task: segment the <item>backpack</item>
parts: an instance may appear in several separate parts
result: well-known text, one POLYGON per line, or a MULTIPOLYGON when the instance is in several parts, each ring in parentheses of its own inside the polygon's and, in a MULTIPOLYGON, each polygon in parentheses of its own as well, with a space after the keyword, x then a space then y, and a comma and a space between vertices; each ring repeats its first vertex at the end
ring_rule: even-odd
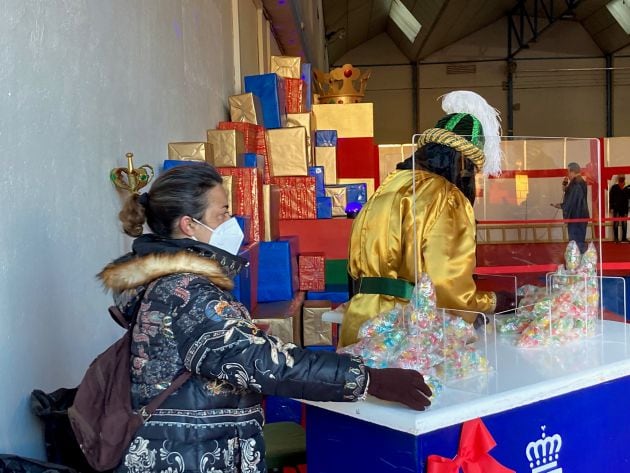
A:
POLYGON ((98 471, 113 469, 120 464, 124 453, 131 443, 133 437, 142 424, 148 420, 158 407, 190 377, 191 373, 187 370, 177 376, 168 387, 151 401, 136 412, 132 409, 130 364, 132 332, 139 308, 139 303, 132 321, 128 324, 116 306, 109 307, 110 315, 122 326, 128 329, 126 333, 93 361, 88 368, 80 384, 72 406, 67 410, 72 428, 81 449, 91 467, 98 471))

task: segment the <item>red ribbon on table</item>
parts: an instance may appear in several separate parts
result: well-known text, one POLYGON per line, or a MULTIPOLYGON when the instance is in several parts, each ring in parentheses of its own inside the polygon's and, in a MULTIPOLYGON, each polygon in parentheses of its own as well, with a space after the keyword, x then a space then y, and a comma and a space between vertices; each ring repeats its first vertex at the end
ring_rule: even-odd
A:
POLYGON ((487 453, 497 445, 492 436, 487 429, 481 419, 477 418, 466 422, 463 425, 458 452, 455 458, 451 459, 432 454, 428 458, 428 466, 427 473, 458 473, 462 469, 464 473, 515 473, 515 471, 505 467, 487 453))

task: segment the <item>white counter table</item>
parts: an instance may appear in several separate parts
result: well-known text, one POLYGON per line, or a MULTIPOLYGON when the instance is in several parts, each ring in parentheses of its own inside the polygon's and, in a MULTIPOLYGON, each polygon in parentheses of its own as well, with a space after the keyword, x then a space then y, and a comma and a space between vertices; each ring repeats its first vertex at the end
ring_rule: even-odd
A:
POLYGON ((601 335, 555 348, 517 349, 509 338, 501 336, 487 344, 488 359, 495 368, 490 374, 448 384, 427 412, 418 412, 370 397, 361 403, 307 403, 307 436, 309 473, 372 472, 425 472, 427 455, 436 454, 451 458, 456 455, 462 423, 480 416, 497 443, 490 454, 504 465, 518 472, 548 473, 602 471, 604 467, 630 473, 630 416, 625 400, 630 394, 630 355, 628 325, 617 322, 604 321, 601 326, 601 335))

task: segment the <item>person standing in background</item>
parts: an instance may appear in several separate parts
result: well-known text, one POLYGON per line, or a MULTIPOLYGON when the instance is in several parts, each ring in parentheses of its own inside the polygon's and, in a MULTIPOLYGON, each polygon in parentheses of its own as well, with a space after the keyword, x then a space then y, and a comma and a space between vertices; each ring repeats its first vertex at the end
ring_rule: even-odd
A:
MULTIPOLYGON (((579 164, 573 162, 568 164, 567 168, 569 183, 565 186, 563 181, 564 194, 562 203, 550 204, 558 209, 562 209, 563 219, 589 219, 589 214, 587 200, 587 186, 585 181, 581 175, 581 169, 579 164)), ((586 237, 587 221, 582 222, 568 222, 567 226, 569 241, 574 240, 583 254, 586 250, 587 246, 585 241, 586 237)))
MULTIPOLYGON (((627 218, 628 214, 628 205, 630 193, 630 189, 625 186, 625 175, 618 175, 616 184, 612 185, 609 191, 609 209, 613 218, 627 218)), ((627 235, 627 222, 625 221, 613 221, 613 232, 614 242, 617 243, 620 241, 624 242, 628 242, 627 235), (621 226, 621 238, 619 238, 618 230, 621 226)))

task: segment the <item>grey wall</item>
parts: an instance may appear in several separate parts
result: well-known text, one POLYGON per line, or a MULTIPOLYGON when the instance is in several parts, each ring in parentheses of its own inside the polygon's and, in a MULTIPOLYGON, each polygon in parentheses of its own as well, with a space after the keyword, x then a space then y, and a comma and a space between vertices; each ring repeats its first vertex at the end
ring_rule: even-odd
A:
POLYGON ((168 141, 203 140, 206 130, 225 117, 225 105, 234 85, 231 2, 222 0, 1 0, 0 9, 0 197, 3 218, 0 233, 0 380, 0 452, 43 457, 39 426, 29 412, 29 394, 35 387, 46 391, 77 385, 90 360, 121 334, 106 314, 110 300, 93 277, 108 261, 124 252, 130 243, 119 232, 116 216, 121 203, 108 178, 109 168, 124 165, 124 152, 134 151, 137 165, 147 163, 157 166, 165 158, 168 141))

